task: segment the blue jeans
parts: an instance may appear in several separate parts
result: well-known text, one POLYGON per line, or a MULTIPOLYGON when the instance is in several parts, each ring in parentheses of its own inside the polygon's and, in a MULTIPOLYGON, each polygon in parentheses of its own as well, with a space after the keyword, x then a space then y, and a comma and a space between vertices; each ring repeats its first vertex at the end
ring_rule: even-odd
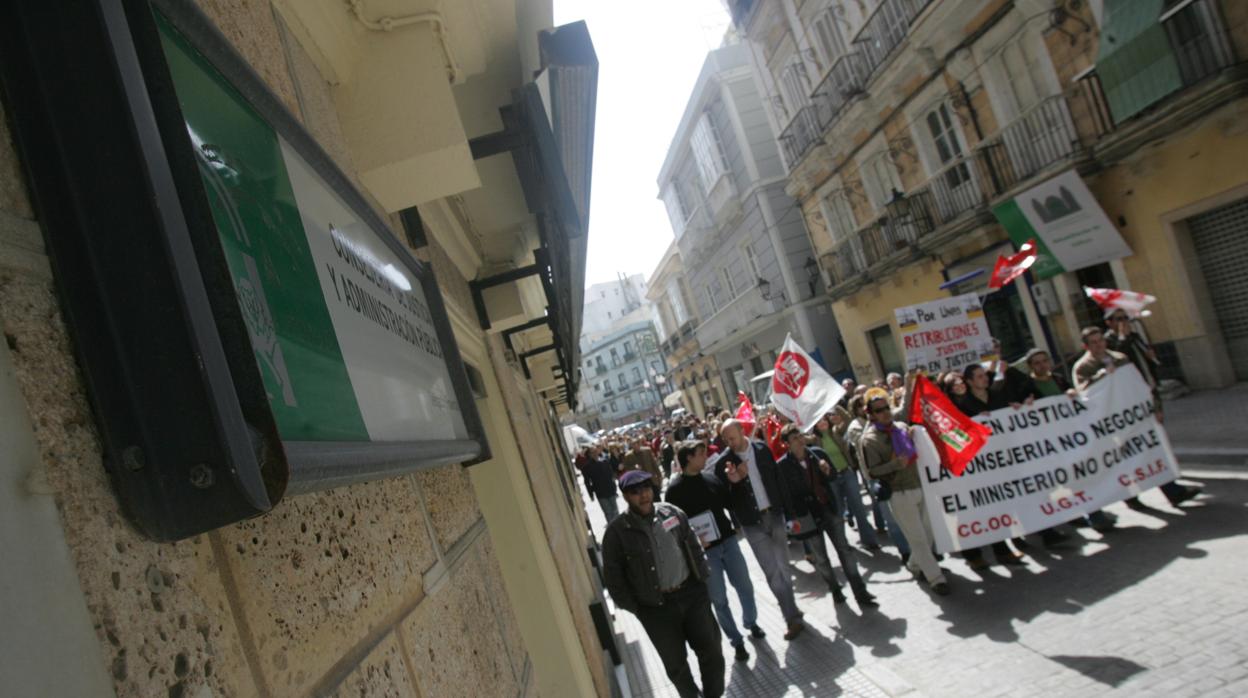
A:
POLYGON ((840 507, 841 511, 845 513, 846 517, 852 516, 856 522, 860 540, 863 545, 870 546, 878 545, 878 538, 874 529, 870 524, 866 510, 862 500, 857 473, 852 468, 847 468, 836 476, 832 481, 832 489, 838 502, 844 502, 844 506, 840 507))
POLYGON ((757 621, 757 609, 754 597, 754 592, 746 561, 740 549, 738 536, 734 534, 718 545, 705 551, 710 571, 707 581, 707 586, 712 605, 720 626, 733 645, 738 645, 745 641, 734 620, 728 600, 725 576, 735 589, 743 614, 743 625, 747 628, 754 626, 757 621))
POLYGON ((598 501, 608 525, 619 515, 618 500, 616 496, 613 495, 608 498, 599 496, 598 501))

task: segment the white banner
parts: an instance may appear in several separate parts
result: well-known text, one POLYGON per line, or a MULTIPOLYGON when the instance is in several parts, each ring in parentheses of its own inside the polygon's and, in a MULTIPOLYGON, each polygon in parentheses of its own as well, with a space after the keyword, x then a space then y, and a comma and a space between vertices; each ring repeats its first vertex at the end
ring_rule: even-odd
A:
POLYGON ((907 369, 922 369, 933 375, 946 371, 959 371, 969 364, 997 359, 993 342, 979 297, 974 292, 895 309, 895 313, 902 337, 907 369))
POLYGON ((926 507, 938 551, 944 553, 972 548, 1039 531, 1074 519, 1178 478, 1177 464, 1166 433, 1153 416, 1152 393, 1134 366, 1126 366, 1109 375, 1075 398, 1064 395, 1037 400, 1032 407, 999 409, 974 418, 992 428, 994 433, 960 478, 943 469, 925 429, 913 429, 926 507))

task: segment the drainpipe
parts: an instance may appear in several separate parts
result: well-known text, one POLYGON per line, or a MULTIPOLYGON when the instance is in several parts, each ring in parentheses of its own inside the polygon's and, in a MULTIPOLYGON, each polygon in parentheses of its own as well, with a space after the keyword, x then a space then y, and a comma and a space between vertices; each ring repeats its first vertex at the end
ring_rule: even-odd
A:
POLYGON ((439 41, 445 58, 449 81, 454 84, 458 81, 460 72, 453 55, 445 22, 440 12, 429 11, 395 17, 384 16, 375 20, 367 19, 364 9, 364 0, 348 0, 351 11, 359 23, 366 28, 373 31, 390 32, 396 29, 417 24, 429 24, 433 26, 434 32, 439 41))
MULTIPOLYGON (((977 110, 974 107, 963 82, 959 80, 957 84, 962 101, 964 102, 977 138, 977 144, 983 143, 984 137, 977 110)), ((1003 188, 991 154, 985 148, 985 161, 993 186, 994 192, 1002 192, 1003 188)))

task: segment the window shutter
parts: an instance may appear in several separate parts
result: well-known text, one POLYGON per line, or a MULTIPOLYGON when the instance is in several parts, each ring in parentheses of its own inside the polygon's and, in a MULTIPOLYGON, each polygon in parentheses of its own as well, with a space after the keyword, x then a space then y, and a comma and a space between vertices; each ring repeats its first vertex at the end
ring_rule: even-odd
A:
POLYGON ((1101 34, 1096 67, 1113 119, 1117 123, 1131 117, 1182 86, 1178 64, 1159 18, 1165 0, 1105 0, 1104 27, 1101 34))

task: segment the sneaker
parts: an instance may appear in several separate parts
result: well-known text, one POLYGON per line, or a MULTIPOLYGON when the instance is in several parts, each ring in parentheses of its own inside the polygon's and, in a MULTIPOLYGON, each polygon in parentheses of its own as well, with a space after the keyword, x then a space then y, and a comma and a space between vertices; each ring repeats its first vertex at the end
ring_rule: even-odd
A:
POLYGON ((734 645, 734 657, 736 661, 743 662, 748 661, 751 656, 743 643, 734 645))
POLYGON ((801 634, 804 628, 804 625, 800 619, 788 625, 787 631, 783 637, 787 641, 791 641, 801 634))
POLYGON ((749 626, 748 629, 752 638, 757 639, 763 639, 766 637, 766 633, 756 624, 755 625, 749 626))
POLYGON ((830 590, 834 599, 834 603, 838 604, 842 604, 846 602, 847 598, 839 586, 829 586, 830 590))
POLYGON ((1011 555, 1003 556, 999 557, 999 562, 1008 566, 1025 566, 1026 564, 1023 556, 1013 552, 1011 555))
POLYGON ((863 544, 861 547, 865 550, 873 553, 882 550, 881 546, 877 543, 872 543, 868 544, 863 544))
POLYGON ((967 563, 972 571, 981 571, 987 569, 990 565, 986 559, 982 557, 972 559, 967 563))
POLYGON ((1140 511, 1147 509, 1147 506, 1140 501, 1138 497, 1131 497, 1125 500, 1125 503, 1127 507, 1133 510, 1140 511))
POLYGON ((932 586, 932 591, 939 596, 946 596, 950 594, 951 590, 947 582, 941 582, 932 586))

